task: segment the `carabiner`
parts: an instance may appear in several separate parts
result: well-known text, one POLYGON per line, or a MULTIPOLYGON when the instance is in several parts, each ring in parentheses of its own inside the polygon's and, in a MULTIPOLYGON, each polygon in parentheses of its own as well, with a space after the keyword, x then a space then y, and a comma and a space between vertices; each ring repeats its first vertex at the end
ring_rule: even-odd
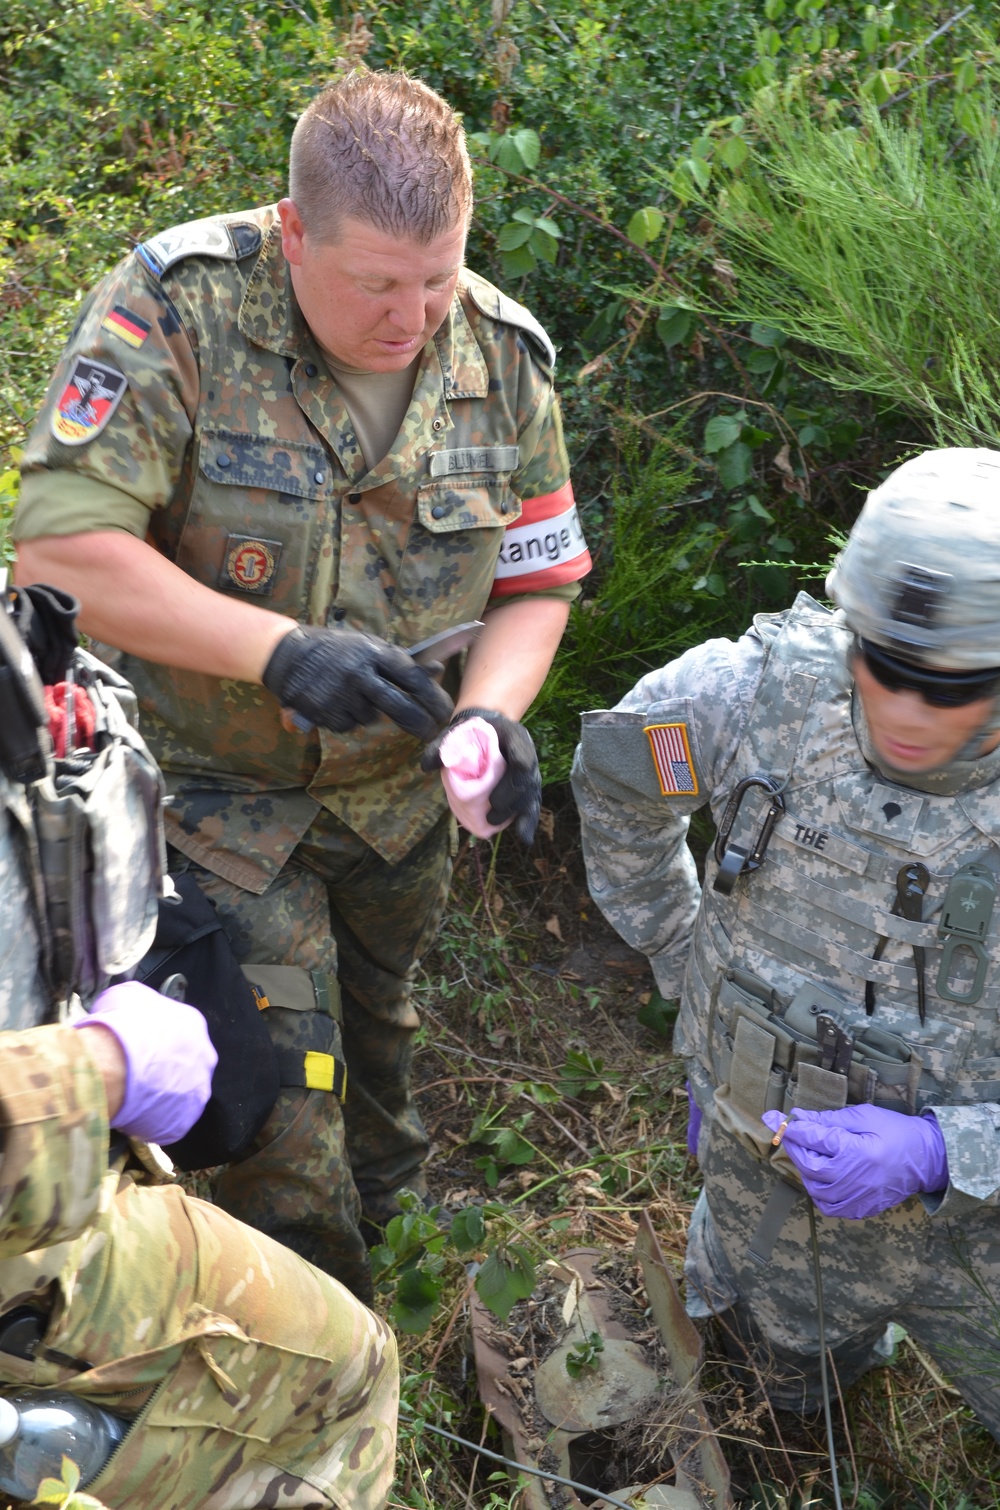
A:
POLYGON ((781 790, 770 777, 748 777, 738 784, 728 802, 718 829, 714 853, 719 867, 712 888, 726 896, 731 892, 739 876, 757 870, 763 862, 774 828, 786 810, 781 790), (751 848, 747 850, 728 841, 746 793, 754 787, 762 789, 770 798, 770 805, 751 848))

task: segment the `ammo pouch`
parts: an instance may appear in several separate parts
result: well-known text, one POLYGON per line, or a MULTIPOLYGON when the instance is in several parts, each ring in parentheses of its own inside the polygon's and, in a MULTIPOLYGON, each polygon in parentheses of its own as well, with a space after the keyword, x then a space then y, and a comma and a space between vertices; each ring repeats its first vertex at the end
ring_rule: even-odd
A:
POLYGON ((135 699, 127 683, 84 651, 75 652, 73 667, 77 684, 86 689, 95 713, 94 749, 81 749, 51 764, 46 774, 29 788, 36 842, 35 859, 40 876, 48 979, 53 997, 62 1003, 75 991, 87 1002, 105 987, 111 977, 129 970, 152 943, 165 864, 161 813, 165 789, 159 770, 126 714, 135 699))
POLYGON ((787 1004, 767 983, 743 970, 731 969, 720 980, 711 1016, 709 1040, 716 1083, 715 1108, 720 1123, 757 1158, 769 1159, 783 1173, 795 1170, 782 1150, 775 1154, 769 1130, 759 1121, 764 1110, 788 1111, 794 1106, 811 1110, 838 1109, 847 1104, 872 1103, 903 1113, 915 1113, 923 1060, 905 1040, 872 1024, 859 1009, 822 987, 806 982, 787 1004), (837 1068, 825 1067, 816 1028, 821 1014, 834 1015, 848 1027, 854 1043, 837 1068))

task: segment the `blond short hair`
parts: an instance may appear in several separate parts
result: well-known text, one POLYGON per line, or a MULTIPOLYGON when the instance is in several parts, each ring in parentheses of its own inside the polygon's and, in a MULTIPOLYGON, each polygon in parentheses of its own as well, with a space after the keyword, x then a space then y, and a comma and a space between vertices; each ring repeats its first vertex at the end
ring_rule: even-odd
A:
POLYGON ((359 219, 388 234, 427 243, 463 220, 472 208, 472 176, 463 127, 455 112, 432 88, 403 72, 356 70, 329 86, 313 99, 295 126, 290 152, 289 192, 308 235, 321 243, 337 242, 344 217, 359 219))

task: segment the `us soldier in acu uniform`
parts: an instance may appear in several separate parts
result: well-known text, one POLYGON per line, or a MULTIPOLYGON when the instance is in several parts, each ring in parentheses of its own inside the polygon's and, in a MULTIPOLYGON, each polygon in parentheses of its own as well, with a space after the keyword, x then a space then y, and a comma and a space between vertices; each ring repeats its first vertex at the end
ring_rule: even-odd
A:
POLYGON ((816 1207, 828 1342, 843 1386, 872 1365, 888 1321, 897 1319, 940 1363, 994 1434, 1000 1437, 1000 1350, 995 1297, 1000 1279, 1000 676, 1000 452, 958 449, 929 452, 902 465, 870 496, 828 581, 834 614, 801 594, 787 613, 760 616, 740 641, 711 640, 639 682, 614 711, 587 713, 574 777, 592 895, 620 934, 649 956, 662 994, 682 998, 676 1040, 689 1071, 703 1184, 687 1243, 688 1306, 693 1315, 724 1314, 725 1330, 756 1354, 775 1404, 797 1408, 817 1403, 820 1392, 817 1314, 806 1191, 816 1207), (691 812, 708 805, 718 832, 701 895, 685 837, 691 812))
POLYGON ((124 1439, 87 1487, 102 1504, 156 1510, 259 1510, 260 1506, 381 1510, 394 1470, 398 1372, 393 1334, 342 1286, 282 1246, 173 1185, 147 1185, 125 1138, 142 1140, 143 1162, 151 1164, 149 1142, 174 1143, 195 1121, 208 1099, 216 1057, 200 1012, 131 980, 96 993, 87 1014, 65 1020, 69 1005, 52 984, 69 959, 57 932, 84 862, 88 885, 77 897, 73 979, 93 978, 111 954, 116 971, 133 968, 153 933, 162 836, 152 762, 137 736, 110 718, 116 708, 76 665, 77 715, 83 695, 98 710, 87 737, 55 768, 47 738, 23 739, 26 709, 42 710, 41 689, 8 624, 6 600, 0 602, 0 958, 0 1392, 28 1387, 76 1393, 128 1421, 124 1439), (50 844, 60 804, 73 806, 79 844, 50 844), (155 895, 152 915, 144 919, 149 882, 155 895))
POLYGON ((541 793, 534 747, 519 720, 543 681, 589 559, 577 519, 552 379, 553 346, 532 316, 463 266, 472 181, 460 123, 437 94, 403 75, 354 74, 318 95, 295 128, 288 197, 272 207, 205 220, 153 236, 108 275, 87 301, 26 451, 17 534, 22 574, 45 576, 81 598, 83 629, 126 652, 121 668, 138 689, 145 731, 167 775, 172 866, 193 870, 223 914, 240 958, 259 969, 272 1032, 290 1070, 277 1106, 250 1156, 219 1178, 216 1200, 367 1294, 370 1279, 359 1217, 384 1223, 404 1185, 423 1194, 427 1140, 410 1093, 414 964, 436 929, 448 890, 450 818, 431 743, 451 717, 482 715, 496 727, 507 768, 494 791, 491 820, 532 838, 541 793), (464 665, 448 664, 442 685, 407 656, 406 647, 485 614, 486 627, 464 665), (83 387, 109 395, 85 408, 83 387))

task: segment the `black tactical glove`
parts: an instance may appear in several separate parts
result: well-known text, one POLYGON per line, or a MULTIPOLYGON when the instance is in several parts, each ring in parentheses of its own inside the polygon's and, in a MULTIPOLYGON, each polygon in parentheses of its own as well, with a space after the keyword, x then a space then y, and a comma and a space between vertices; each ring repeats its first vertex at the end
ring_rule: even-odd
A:
MULTIPOLYGON (((498 712, 482 708, 465 708, 456 715, 450 727, 477 716, 493 726, 497 733, 500 752, 506 763, 506 771, 490 794, 491 805, 486 820, 493 826, 501 826, 513 818, 513 833, 523 844, 530 845, 534 838, 540 815, 542 790, 537 754, 530 734, 522 724, 498 712)), ((441 768, 440 745, 447 729, 426 748, 421 759, 421 769, 428 771, 441 768)))
POLYGON ((404 651, 377 638, 350 629, 300 626, 280 640, 263 671, 262 683, 281 703, 313 723, 336 733, 345 733, 360 725, 371 724, 383 713, 406 732, 424 740, 432 738, 454 709, 450 697, 404 651))

